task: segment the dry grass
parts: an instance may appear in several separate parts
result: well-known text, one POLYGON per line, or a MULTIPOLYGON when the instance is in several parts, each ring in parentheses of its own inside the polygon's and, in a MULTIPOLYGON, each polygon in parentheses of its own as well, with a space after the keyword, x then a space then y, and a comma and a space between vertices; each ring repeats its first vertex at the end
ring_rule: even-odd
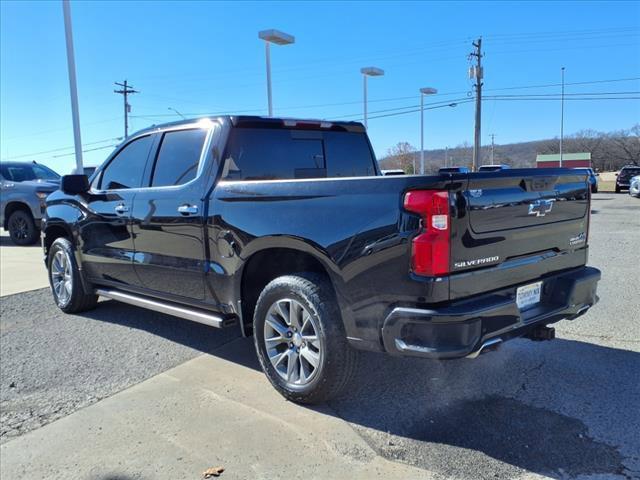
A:
POLYGON ((601 192, 615 192, 615 180, 613 181, 606 181, 600 180, 598 183, 598 190, 601 192))

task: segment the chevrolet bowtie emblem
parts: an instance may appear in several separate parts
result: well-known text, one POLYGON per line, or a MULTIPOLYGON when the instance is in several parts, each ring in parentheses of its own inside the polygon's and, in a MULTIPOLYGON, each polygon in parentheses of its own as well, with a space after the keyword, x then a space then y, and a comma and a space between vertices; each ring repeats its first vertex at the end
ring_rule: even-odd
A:
POLYGON ((534 215, 538 217, 543 217, 552 210, 554 200, 543 200, 541 199, 529 204, 528 213, 530 215, 534 215))

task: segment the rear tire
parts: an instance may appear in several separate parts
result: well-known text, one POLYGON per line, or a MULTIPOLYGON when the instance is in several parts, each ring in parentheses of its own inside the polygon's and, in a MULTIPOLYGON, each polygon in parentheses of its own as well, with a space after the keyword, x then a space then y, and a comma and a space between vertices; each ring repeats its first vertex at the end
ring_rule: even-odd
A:
POLYGON ((615 188, 615 193, 620 193, 621 191, 621 189, 617 184, 615 188))
POLYGON ((322 403, 338 395, 349 382, 355 369, 357 352, 348 345, 339 309, 331 285, 325 276, 304 272, 276 278, 265 287, 257 301, 253 323, 255 345, 262 368, 274 388, 287 399, 302 404, 322 403))
POLYGON ((73 245, 67 238, 61 237, 54 241, 49 250, 47 261, 48 274, 52 292, 57 305, 64 313, 77 313, 95 308, 98 300, 98 296, 92 293, 88 294, 84 291, 80 272, 75 258, 73 245))
POLYGON ((24 210, 16 210, 9 218, 7 224, 10 236, 14 244, 22 246, 31 245, 35 243, 39 237, 39 231, 36 226, 33 218, 31 214, 24 210))

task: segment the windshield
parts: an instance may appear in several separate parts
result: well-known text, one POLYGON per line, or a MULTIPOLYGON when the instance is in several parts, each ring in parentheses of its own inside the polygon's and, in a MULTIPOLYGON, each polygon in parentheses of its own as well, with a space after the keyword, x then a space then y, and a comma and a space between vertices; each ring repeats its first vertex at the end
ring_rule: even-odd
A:
POLYGON ((36 180, 57 180, 61 177, 55 172, 48 168, 38 164, 2 164, 0 167, 0 172, 5 179, 10 181, 17 182, 36 180))
POLYGON ((620 173, 621 176, 629 177, 633 176, 640 175, 640 167, 636 168, 631 167, 633 168, 623 168, 620 173))

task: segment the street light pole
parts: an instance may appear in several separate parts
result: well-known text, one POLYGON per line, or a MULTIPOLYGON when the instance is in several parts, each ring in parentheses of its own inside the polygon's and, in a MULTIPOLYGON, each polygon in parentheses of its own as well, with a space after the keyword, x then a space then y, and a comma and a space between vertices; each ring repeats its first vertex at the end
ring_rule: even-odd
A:
POLYGON ((367 80, 368 76, 366 75, 367 74, 363 75, 363 83, 364 81, 363 88, 364 96, 363 100, 364 110, 364 121, 365 129, 368 129, 368 99, 367 80))
POLYGON ((278 45, 285 45, 292 44, 296 41, 293 36, 277 30, 271 29, 269 30, 259 31, 259 38, 265 41, 266 68, 267 86, 268 112, 269 117, 273 116, 272 92, 271 75, 270 43, 274 43, 278 45))
POLYGON ((268 111, 268 116, 273 117, 272 93, 271 72, 271 67, 270 42, 266 41, 265 44, 266 68, 267 86, 268 111))
POLYGON ((561 67, 561 86, 562 84, 561 91, 561 126, 560 143, 559 148, 560 154, 559 167, 562 168, 563 164, 563 141, 564 119, 564 78, 565 67, 561 67))
POLYGON ((421 119, 420 124, 420 136, 421 138, 420 143, 421 147, 420 152, 420 174, 424 176, 425 170, 424 147, 424 95, 430 95, 437 94, 437 89, 428 87, 420 88, 420 115, 421 119))
POLYGON ((368 127, 368 113, 367 109, 368 99, 367 77, 372 76, 384 76, 384 70, 376 67, 365 67, 360 70, 363 75, 363 79, 364 99, 363 97, 364 105, 364 121, 365 129, 369 128, 368 127))
POLYGON ((71 16, 69 0, 62 0, 64 22, 68 70, 70 91, 74 142, 76 165, 75 173, 82 174, 84 170, 83 165, 81 137, 79 118, 79 113, 77 89, 74 51, 72 31, 71 16))

